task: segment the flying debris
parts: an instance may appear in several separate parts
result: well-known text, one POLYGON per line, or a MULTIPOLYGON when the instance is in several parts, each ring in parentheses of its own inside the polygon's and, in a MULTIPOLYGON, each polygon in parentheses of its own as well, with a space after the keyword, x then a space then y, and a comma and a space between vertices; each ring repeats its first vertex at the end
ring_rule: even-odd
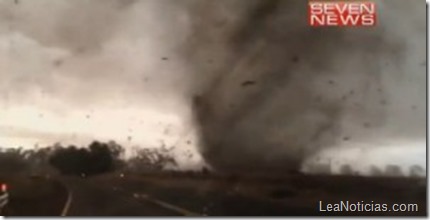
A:
POLYGON ((243 83, 241 84, 243 87, 255 85, 256 83, 257 82, 253 81, 248 80, 248 81, 241 82, 243 83))

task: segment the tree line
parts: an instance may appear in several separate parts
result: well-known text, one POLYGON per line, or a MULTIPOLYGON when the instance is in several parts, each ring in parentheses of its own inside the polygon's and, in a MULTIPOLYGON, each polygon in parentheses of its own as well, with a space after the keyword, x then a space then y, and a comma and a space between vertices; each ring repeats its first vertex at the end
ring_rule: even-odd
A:
POLYGON ((139 149, 129 158, 124 158, 125 149, 118 144, 112 141, 106 143, 95 141, 84 147, 78 147, 73 145, 65 146, 58 144, 49 147, 28 149, 18 148, 0 148, 0 174, 20 174, 31 173, 35 174, 48 173, 58 173, 68 175, 90 176, 120 170, 130 170, 138 172, 160 171, 168 167, 174 167, 178 165, 171 152, 172 148, 168 149, 164 147, 139 149))
MULTIPOLYGON (((168 169, 177 169, 178 165, 173 153, 174 147, 168 148, 164 145, 160 147, 148 148, 135 148, 130 157, 124 158, 125 148, 112 141, 106 143, 104 142, 95 141, 87 146, 79 147, 73 145, 65 146, 58 144, 49 147, 28 149, 18 148, 0 148, 0 175, 5 174, 53 174, 58 173, 68 175, 90 176, 119 170, 137 173, 158 172, 168 169)), ((369 170, 369 175, 374 176, 407 176, 416 177, 425 176, 425 168, 417 165, 410 166, 408 171, 403 172, 399 165, 388 165, 383 169, 372 165, 369 170)), ((310 173, 323 173, 330 174, 331 167, 328 165, 319 165, 310 167, 310 173)), ((340 174, 347 175, 360 175, 358 171, 354 170, 350 165, 345 164, 340 167, 340 174)), ((202 173, 209 173, 208 169, 204 168, 202 173)))

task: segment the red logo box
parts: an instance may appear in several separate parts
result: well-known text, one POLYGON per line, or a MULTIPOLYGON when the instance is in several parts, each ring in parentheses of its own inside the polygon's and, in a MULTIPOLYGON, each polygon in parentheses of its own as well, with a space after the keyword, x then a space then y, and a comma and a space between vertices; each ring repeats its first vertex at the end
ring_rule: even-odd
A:
POLYGON ((376 25, 377 19, 377 8, 375 2, 335 1, 337 2, 329 1, 313 1, 308 3, 308 17, 309 25, 314 27, 325 26, 342 26, 347 27, 360 26, 371 27, 376 25))

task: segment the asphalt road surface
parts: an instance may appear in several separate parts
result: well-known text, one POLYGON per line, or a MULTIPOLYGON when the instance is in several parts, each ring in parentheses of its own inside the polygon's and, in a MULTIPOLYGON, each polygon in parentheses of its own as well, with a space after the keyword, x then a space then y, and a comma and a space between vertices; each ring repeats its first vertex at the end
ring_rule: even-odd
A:
POLYGON ((73 194, 73 199, 68 216, 307 216, 332 215, 356 215, 360 216, 379 215, 426 215, 426 189, 425 180, 417 181, 405 179, 370 179, 364 178, 302 177, 292 178, 271 184, 265 181, 255 181, 247 180, 231 181, 223 179, 197 178, 134 176, 107 175, 91 178, 77 178, 69 179, 67 183, 73 194), (376 203, 386 203, 390 206, 396 203, 418 204, 420 210, 412 212, 320 212, 318 202, 335 203, 341 201, 376 203))
MULTIPOLYGON (((46 190, 46 195, 39 194, 40 200, 16 196, 11 204, 9 215, 16 216, 84 216, 92 217, 97 216, 317 216, 321 215, 362 216, 376 215, 383 216, 395 216, 399 215, 410 216, 425 216, 427 212, 426 207, 426 186, 425 179, 419 180, 381 178, 377 179, 354 177, 296 177, 278 181, 254 180, 235 180, 211 178, 180 177, 140 176, 112 174, 88 178, 70 177, 55 178, 56 182, 62 183, 66 191, 60 189, 57 184, 49 183, 55 181, 36 181, 39 187, 51 184, 60 190, 46 190), (385 203, 389 204, 400 203, 417 204, 420 210, 411 212, 319 212, 318 202, 333 203, 347 200, 351 202, 363 201, 374 204, 379 203, 385 203)), ((34 186, 15 194, 27 195, 36 189, 34 186)))
POLYGON ((122 192, 113 190, 108 183, 99 185, 87 179, 71 178, 65 178, 64 181, 70 190, 72 199, 71 198, 70 206, 64 215, 71 216, 178 216, 178 213, 146 201, 136 199, 132 195, 122 192))
POLYGON ((269 215, 276 216, 317 214, 315 211, 292 206, 288 208, 279 204, 255 198, 234 194, 222 192, 204 192, 206 193, 193 192, 187 189, 183 189, 159 187, 151 184, 142 184, 131 181, 124 181, 119 177, 117 182, 111 179, 73 178, 64 178, 63 180, 70 190, 72 198, 66 216, 262 216, 269 215))

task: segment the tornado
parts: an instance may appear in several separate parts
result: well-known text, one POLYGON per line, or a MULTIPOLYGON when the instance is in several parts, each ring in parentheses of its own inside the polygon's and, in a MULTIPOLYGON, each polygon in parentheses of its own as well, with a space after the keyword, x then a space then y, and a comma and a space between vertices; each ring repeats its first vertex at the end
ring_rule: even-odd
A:
POLYGON ((424 110, 425 96, 425 71, 422 64, 425 54, 423 49, 413 43, 414 39, 424 49, 425 37, 424 9, 420 9, 418 2, 378 1, 378 25, 372 28, 338 28, 334 27, 314 28, 307 24, 307 1, 297 0, 282 1, 272 0, 231 0, 212 3, 205 1, 194 1, 189 7, 192 22, 191 31, 185 49, 188 65, 192 71, 193 95, 190 100, 200 140, 199 149, 205 160, 217 171, 229 173, 253 173, 276 174, 299 170, 305 159, 333 146, 354 141, 364 141, 375 137, 388 138, 397 135, 425 138, 424 110), (394 21, 407 14, 412 16, 399 24, 394 21), (397 129, 404 122, 408 129, 397 129), (421 89, 412 91, 412 87, 421 89))

